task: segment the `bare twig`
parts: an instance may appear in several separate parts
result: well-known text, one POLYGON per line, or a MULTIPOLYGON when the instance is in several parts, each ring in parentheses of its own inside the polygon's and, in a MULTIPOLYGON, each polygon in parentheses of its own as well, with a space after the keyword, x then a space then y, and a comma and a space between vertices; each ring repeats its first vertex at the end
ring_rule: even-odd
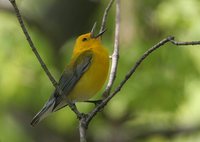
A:
POLYGON ((110 92, 111 89, 116 77, 118 63, 119 57, 119 39, 120 33, 119 35, 120 29, 120 0, 117 0, 116 3, 116 13, 115 24, 116 22, 115 29, 115 33, 114 46, 114 50, 112 56, 112 62, 110 74, 108 82, 105 90, 103 94, 103 96, 104 98, 108 96, 110 92))
MULTIPOLYGON (((108 93, 109 95, 112 86, 114 82, 116 75, 118 62, 119 54, 119 36, 120 20, 120 0, 117 0, 116 3, 116 21, 115 32, 115 36, 114 51, 112 57, 112 63, 111 70, 110 74, 109 81, 105 90, 103 94, 104 94, 105 98, 106 97, 108 93)), ((106 98, 102 101, 103 102, 98 105, 97 106, 92 112, 88 114, 88 118, 86 119, 87 123, 86 122, 87 126, 91 120, 97 113, 97 112, 101 110, 104 106, 103 104, 107 104, 104 102, 108 99, 106 98)))
POLYGON ((58 84, 54 78, 51 74, 46 65, 39 54, 30 36, 29 35, 29 34, 25 26, 22 18, 18 8, 16 4, 15 0, 9 0, 13 6, 18 20, 24 34, 25 35, 28 42, 31 48, 39 62, 41 66, 52 83, 55 88, 59 90, 60 90, 58 84))
POLYGON ((108 97, 103 100, 101 104, 97 105, 97 107, 91 112, 89 114, 87 121, 88 124, 94 116, 103 108, 104 108, 105 105, 119 92, 125 83, 126 83, 136 70, 145 58, 152 53, 152 52, 161 47, 165 44, 175 38, 173 37, 170 36, 170 37, 164 39, 154 46, 152 47, 143 54, 142 57, 140 57, 133 67, 126 75, 119 85, 118 86, 114 91, 114 92, 109 95, 108 97))
POLYGON ((101 27, 99 33, 103 32, 105 30, 106 22, 108 14, 108 13, 110 9, 111 8, 114 1, 115 0, 110 0, 110 1, 107 6, 104 12, 104 15, 103 15, 101 27))
MULTIPOLYGON (((116 73, 118 60, 119 44, 119 20, 120 22, 119 13, 119 0, 118 1, 118 2, 116 9, 117 8, 116 12, 117 10, 116 23, 117 23, 116 26, 115 39, 114 52, 112 56, 113 56, 114 62, 114 66, 112 70, 112 76, 111 74, 112 78, 111 76, 112 81, 110 81, 108 89, 105 90, 110 91, 110 89, 112 86, 116 73)), ((88 127, 90 121, 88 121, 88 119, 90 115, 86 115, 86 116, 80 118, 79 123, 80 142, 84 142, 88 141, 86 139, 86 130, 88 127)), ((115 0, 110 0, 110 1, 107 6, 104 13, 101 26, 99 33, 103 32, 105 29, 107 17, 109 11, 114 1, 115 0)))
MULTIPOLYGON (((60 95, 62 95, 62 91, 59 86, 57 82, 48 69, 46 65, 42 59, 35 46, 25 26, 21 15, 16 3, 15 0, 9 0, 11 3, 14 9, 18 20, 24 34, 32 50, 39 62, 44 71, 53 85, 56 89, 60 95)), ((66 100, 69 105, 69 106, 71 109, 77 116, 79 118, 81 114, 77 109, 71 102, 66 99, 66 100)))
POLYGON ((175 45, 179 46, 180 45, 200 45, 200 41, 183 42, 179 42, 175 41, 173 36, 169 36, 158 43, 145 52, 136 62, 135 64, 131 69, 125 76, 124 78, 118 86, 114 91, 115 92, 113 92, 98 105, 97 106, 93 111, 88 114, 87 123, 88 124, 97 113, 104 108, 107 103, 119 92, 124 85, 130 78, 135 72, 136 70, 139 66, 152 52, 161 47, 163 47, 163 45, 169 42, 170 42, 175 45))
POLYGON ((127 73, 125 77, 121 82, 119 85, 111 95, 107 97, 109 98, 105 99, 108 101, 113 97, 120 91, 123 86, 135 72, 136 70, 146 57, 148 57, 152 52, 161 47, 168 42, 169 42, 175 38, 171 36, 170 36, 166 38, 161 41, 157 44, 152 47, 143 54, 136 62, 132 69, 127 73))
POLYGON ((179 46, 180 45, 200 45, 200 41, 196 41, 182 42, 178 42, 173 39, 170 40, 172 44, 179 46))

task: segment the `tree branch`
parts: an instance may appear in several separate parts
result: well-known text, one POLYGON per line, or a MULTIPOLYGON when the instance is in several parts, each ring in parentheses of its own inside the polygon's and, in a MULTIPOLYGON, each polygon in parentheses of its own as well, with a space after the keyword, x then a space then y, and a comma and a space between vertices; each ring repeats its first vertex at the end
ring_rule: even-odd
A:
POLYGON ((135 72, 136 70, 139 66, 152 52, 161 47, 163 47, 163 45, 169 42, 170 42, 175 45, 179 46, 180 45, 200 45, 200 41, 181 42, 179 42, 175 41, 173 36, 170 36, 166 38, 161 41, 149 49, 137 60, 135 64, 131 69, 125 76, 123 80, 121 82, 109 96, 102 101, 103 102, 96 106, 95 109, 88 114, 87 123, 88 125, 89 123, 96 114, 105 107, 108 102, 120 91, 125 84, 135 72))
POLYGON ((80 142, 87 142, 86 137, 86 132, 87 126, 85 126, 85 117, 82 117, 79 121, 79 132, 80 138, 80 142))
POLYGON ((110 92, 112 86, 114 82, 116 75, 118 62, 119 56, 119 38, 120 22, 120 0, 117 0, 116 3, 116 13, 115 24, 116 22, 115 29, 114 51, 113 53, 111 70, 109 80, 106 88, 103 94, 105 98, 105 99, 103 99, 102 103, 101 103, 94 108, 94 110, 89 113, 87 118, 86 120, 86 124, 89 125, 89 123, 92 119, 97 113, 99 111, 105 106, 108 101, 105 100, 108 100, 108 96, 107 99, 106 97, 110 92))
POLYGON ((126 74, 124 78, 118 86, 114 91, 113 93, 112 93, 106 98, 98 105, 97 106, 89 115, 88 120, 87 118, 88 124, 94 116, 102 109, 103 109, 106 104, 119 92, 124 85, 129 79, 133 74, 142 62, 148 55, 160 47, 173 39, 174 38, 170 36, 170 37, 164 39, 154 46, 152 47, 143 54, 138 60, 130 71, 126 74))
POLYGON ((24 34, 31 48, 39 62, 41 66, 52 83, 55 88, 59 90, 60 90, 58 86, 58 84, 54 78, 51 74, 46 65, 39 54, 30 36, 29 35, 29 34, 25 26, 22 18, 18 8, 16 4, 15 0, 9 0, 11 3, 14 9, 18 20, 24 34))
MULTIPOLYGON (((112 67, 110 75, 109 84, 108 82, 107 89, 106 88, 105 92, 109 92, 111 88, 115 78, 117 69, 117 65, 119 56, 119 27, 120 17, 119 4, 119 0, 117 0, 116 7, 116 23, 115 34, 115 38, 114 51, 112 57, 112 67)), ((91 120, 90 113, 87 115, 84 116, 86 117, 81 117, 79 121, 79 128, 80 138, 80 142, 86 142, 86 130, 88 127, 90 120, 91 120)), ((104 12, 104 15, 103 15, 101 27, 99 33, 103 32, 105 30, 106 22, 108 14, 109 11, 113 4, 114 0, 110 0, 110 1, 107 6, 104 12)))
POLYGON ((179 46, 180 45, 200 45, 200 41, 195 41, 183 42, 179 42, 174 40, 174 38, 173 38, 170 40, 172 44, 179 46))
MULTIPOLYGON (((57 82, 48 69, 46 65, 42 59, 35 46, 25 26, 22 17, 18 8, 15 0, 9 0, 13 7, 17 17, 18 21, 25 36, 28 42, 30 47, 35 55, 41 66, 51 82, 61 96, 63 96, 65 95, 62 95, 62 91, 59 86, 57 82)), ((81 114, 77 109, 71 102, 66 99, 66 100, 69 105, 69 106, 74 113, 76 114, 78 118, 82 115, 81 114)))
POLYGON ((114 1, 115 0, 110 0, 110 1, 107 6, 104 12, 104 15, 103 15, 101 27, 99 33, 103 32, 105 29, 107 19, 108 13, 110 9, 111 8, 114 1))
POLYGON ((119 39, 120 33, 119 35, 120 31, 120 0, 117 0, 116 3, 116 11, 115 26, 115 33, 114 46, 114 50, 112 56, 112 62, 110 74, 108 82, 105 90, 103 94, 103 97, 106 98, 109 94, 115 80, 116 76, 118 63, 119 57, 119 39))

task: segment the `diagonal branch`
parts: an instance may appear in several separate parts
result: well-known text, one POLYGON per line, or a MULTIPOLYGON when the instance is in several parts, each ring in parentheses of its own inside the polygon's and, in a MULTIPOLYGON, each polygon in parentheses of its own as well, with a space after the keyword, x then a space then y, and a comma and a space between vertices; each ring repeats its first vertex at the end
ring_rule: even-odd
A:
MULTIPOLYGON (((28 42, 30 47, 35 55, 41 66, 51 82, 56 89, 57 91, 58 89, 58 93, 63 96, 62 93, 62 91, 59 86, 57 82, 48 69, 46 65, 42 59, 35 46, 26 28, 24 24, 24 22, 21 15, 16 3, 15 0, 9 0, 13 7, 15 11, 18 21, 25 36, 28 42)), ((69 106, 71 109, 77 116, 79 119, 81 116, 81 114, 80 113, 75 106, 76 105, 73 105, 70 101, 66 100, 69 105, 69 106)))
POLYGON ((149 56, 152 52, 161 47, 163 47, 163 45, 169 42, 173 39, 175 38, 171 36, 170 36, 166 38, 161 41, 152 47, 148 50, 137 60, 135 64, 131 69, 125 76, 124 78, 118 86, 114 91, 114 92, 109 95, 107 99, 106 97, 105 104, 101 106, 105 106, 107 102, 119 92, 124 85, 130 78, 135 72, 136 70, 139 66, 144 60, 145 59, 149 56))
POLYGON ((104 108, 107 103, 119 92, 124 85, 134 73, 136 70, 146 57, 148 57, 152 52, 161 47, 165 44, 173 39, 174 38, 170 36, 170 37, 164 39, 154 46, 152 47, 143 54, 138 60, 132 68, 125 76, 124 78, 118 86, 114 91, 113 93, 112 93, 106 98, 98 105, 97 106, 89 115, 87 120, 88 122, 89 123, 92 119, 100 110, 104 108))
POLYGON ((89 123, 96 114, 102 110, 111 99, 120 91, 125 84, 135 72, 136 70, 141 64, 151 53, 159 48, 164 47, 162 46, 169 42, 170 42, 175 45, 179 46, 180 45, 187 45, 185 46, 192 45, 200 45, 200 41, 196 41, 182 42, 175 41, 173 36, 169 36, 158 43, 149 49, 137 60, 135 64, 125 76, 124 78, 118 86, 119 87, 116 87, 114 91, 98 105, 96 106, 94 110, 89 113, 87 120, 87 124, 89 124, 89 123))
POLYGON ((31 48, 39 62, 41 66, 52 83, 54 87, 58 89, 59 90, 60 90, 58 86, 58 84, 54 78, 51 74, 46 65, 39 54, 29 34, 24 24, 24 22, 22 18, 19 10, 16 4, 15 0, 9 0, 11 3, 14 9, 18 20, 24 34, 25 35, 28 42, 31 48))
POLYGON ((108 13, 110 9, 111 8, 114 1, 115 0, 110 0, 110 1, 107 6, 104 12, 104 15, 103 15, 101 27, 99 33, 103 32, 105 30, 106 22, 108 14, 108 13))

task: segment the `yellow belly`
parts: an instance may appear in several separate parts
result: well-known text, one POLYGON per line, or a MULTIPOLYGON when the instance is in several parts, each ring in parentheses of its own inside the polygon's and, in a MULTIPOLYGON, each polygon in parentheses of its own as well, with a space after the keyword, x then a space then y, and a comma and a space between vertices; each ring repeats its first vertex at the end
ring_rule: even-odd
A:
POLYGON ((105 82, 108 74, 109 66, 109 57, 107 51, 104 50, 99 52, 94 52, 92 62, 89 68, 80 79, 74 87, 68 96, 68 99, 74 102, 79 101, 84 101, 89 99, 92 97, 101 89, 105 82))

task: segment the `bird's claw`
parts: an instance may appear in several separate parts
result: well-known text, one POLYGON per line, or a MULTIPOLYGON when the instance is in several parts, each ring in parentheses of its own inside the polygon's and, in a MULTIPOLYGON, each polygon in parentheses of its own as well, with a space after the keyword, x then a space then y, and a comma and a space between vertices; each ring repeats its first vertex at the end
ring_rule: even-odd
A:
POLYGON ((96 106, 100 104, 101 102, 102 104, 102 100, 93 100, 89 101, 85 101, 83 102, 92 103, 96 106))

